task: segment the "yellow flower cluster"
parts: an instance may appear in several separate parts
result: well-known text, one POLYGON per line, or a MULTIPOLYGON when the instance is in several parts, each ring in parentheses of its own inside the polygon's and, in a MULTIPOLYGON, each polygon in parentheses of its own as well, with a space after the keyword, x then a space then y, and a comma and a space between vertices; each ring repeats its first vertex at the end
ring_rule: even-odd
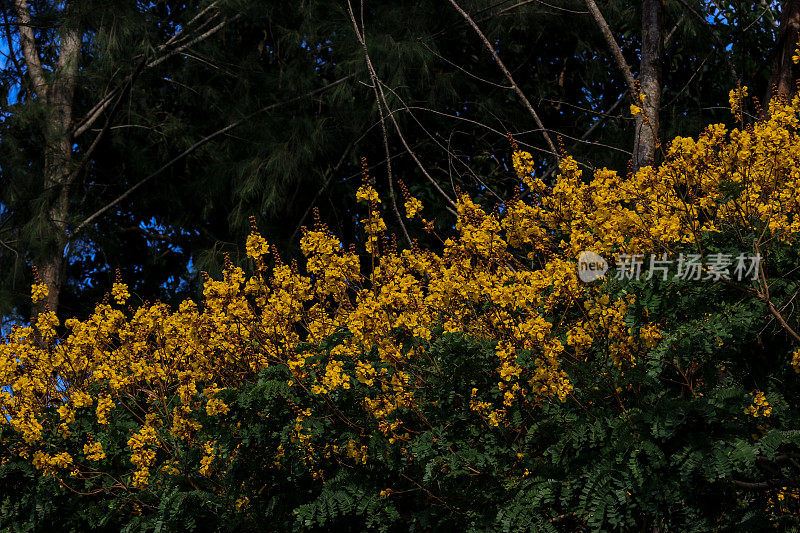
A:
POLYGON ((132 486, 138 488, 146 486, 148 483, 150 475, 150 467, 154 464, 156 457, 156 448, 158 445, 158 439, 155 428, 144 424, 139 431, 128 440, 128 445, 131 450, 131 455, 130 460, 137 468, 133 475, 132 486))
MULTIPOLYGON (((800 228, 800 136, 797 132, 800 97, 796 96, 789 102, 773 99, 766 118, 743 129, 728 130, 721 124, 710 125, 697 139, 677 137, 666 147, 666 159, 658 168, 644 167, 627 179, 608 169, 597 170, 590 181, 584 180, 576 162, 569 156, 561 161, 561 176, 549 194, 541 196, 529 212, 530 226, 556 229, 565 237, 561 241, 561 248, 574 257, 583 250, 590 250, 600 254, 672 252, 677 246, 696 243, 702 234, 732 226, 757 235, 769 230, 778 240, 793 241, 800 228)), ((731 93, 734 112, 746 93, 746 88, 731 93)), ((743 251, 752 250, 752 242, 743 242, 743 251)))
POLYGON ((201 460, 201 466, 199 471, 202 475, 207 476, 209 475, 213 463, 216 456, 216 442, 208 441, 203 446, 204 454, 201 460))
POLYGON ((346 456, 352 459, 357 463, 366 464, 368 459, 368 447, 365 445, 359 445, 355 440, 349 440, 345 449, 346 456))
POLYGON ((246 250, 247 256, 253 259, 260 259, 269 253, 269 243, 261 235, 255 234, 250 234, 247 239, 246 244, 246 250))
POLYGON ((71 467, 73 464, 73 458, 68 452, 62 452, 55 455, 51 455, 38 449, 33 455, 32 460, 34 467, 42 471, 46 474, 55 475, 57 469, 63 469, 71 467))
POLYGON ((357 200, 363 203, 367 203, 369 208, 369 216, 361 221, 364 225, 364 230, 366 234, 366 240, 365 245, 366 251, 372 255, 378 254, 378 246, 381 234, 387 229, 386 225, 379 212, 378 205, 381 201, 376 190, 365 182, 357 191, 357 200))
POLYGON ((130 296, 127 285, 119 282, 115 282, 112 287, 111 294, 115 301, 119 305, 123 305, 127 300, 130 296))
POLYGON ((106 455, 100 442, 96 442, 89 444, 85 444, 83 450, 85 455, 89 460, 94 461, 99 461, 106 457, 106 455))
POLYGON ((640 91, 636 96, 636 103, 630 105, 630 113, 634 116, 643 115, 643 108, 644 102, 646 95, 640 91))
POLYGON ((771 416, 772 408, 769 404, 764 395, 763 392, 756 390, 749 394, 752 398, 752 404, 746 408, 743 413, 751 415, 756 418, 760 417, 764 417, 766 418, 771 416))
POLYGON ((322 378, 322 382, 312 385, 311 390, 312 394, 322 394, 331 392, 339 388, 350 389, 350 377, 342 371, 343 365, 343 361, 332 360, 327 363, 324 374, 322 378))
MULTIPOLYGON (((306 268, 309 273, 317 277, 318 281, 314 288, 318 297, 334 296, 338 299, 342 298, 348 287, 360 279, 360 266, 358 254, 350 252, 345 252, 340 241, 325 229, 318 231, 305 231, 300 241, 301 251, 308 259, 306 268)), ((324 331, 320 331, 321 336, 327 335, 324 331)))
POLYGON ((381 203, 381 200, 376 190, 368 184, 364 183, 359 188, 356 194, 356 198, 359 202, 368 204, 372 204, 381 203))
POLYGON ((406 216, 408 219, 412 219, 418 216, 421 211, 422 211, 423 207, 422 203, 416 198, 410 197, 405 200, 404 206, 406 211, 406 216))
POLYGON ((48 297, 49 293, 49 289, 45 283, 34 283, 31 287, 31 299, 34 304, 38 303, 48 297))
MULTIPOLYGON (((533 176, 534 160, 528 152, 513 150, 514 169, 531 193, 490 211, 466 195, 457 195, 455 232, 442 240, 441 251, 381 244, 386 225, 380 216, 378 192, 365 181, 356 194, 368 209, 364 242, 371 264, 344 246, 321 222, 304 231, 300 244, 305 261, 287 266, 274 254, 268 266, 269 243, 254 228, 245 245, 255 269, 249 274, 228 262, 220 280, 205 276, 202 303, 186 300, 175 309, 157 301, 124 311, 120 306, 130 295, 119 280, 112 290, 114 303, 100 303, 85 320, 68 319, 63 337, 55 339, 60 320, 51 312, 40 312, 34 324, 14 326, 0 346, 0 424, 9 424, 25 441, 15 451, 46 471, 93 468, 75 464, 51 444, 74 431, 78 410, 95 407, 97 435, 109 432, 110 417, 125 412, 140 421, 127 442, 132 471, 129 487, 144 488, 154 474, 176 472, 184 449, 203 452, 202 473, 208 474, 218 452, 203 436, 203 423, 223 423, 231 407, 217 395, 226 388, 256 382, 259 371, 277 364, 289 374, 285 384, 312 405, 290 405, 296 415, 288 440, 275 450, 274 467, 295 451, 311 466, 326 453, 363 462, 363 444, 324 447, 314 442, 313 421, 339 416, 333 408, 339 396, 358 394, 359 403, 389 444, 402 447, 409 439, 416 409, 429 387, 428 373, 440 371, 430 352, 436 330, 494 343, 491 390, 474 390, 469 404, 477 419, 491 426, 513 427, 512 409, 536 410, 544 401, 567 401, 573 389, 568 370, 602 352, 620 368, 635 364, 660 341, 658 325, 628 326, 633 297, 610 298, 602 284, 584 284, 577 277, 575 257, 586 249, 610 258, 619 253, 658 253, 696 245, 701 235, 734 225, 743 234, 770 232, 777 240, 792 241, 800 231, 800 136, 797 132, 800 96, 789 102, 774 100, 765 119, 741 130, 712 125, 697 138, 675 138, 666 149, 666 161, 656 169, 648 165, 627 178, 602 168, 585 180, 574 158, 564 157, 552 188, 533 176)), ((94 463, 105 454, 97 438, 87 435, 83 454, 94 463)), ((762 395, 755 395, 751 415, 769 416, 770 408, 762 395)), ((407 199, 406 212, 418 214, 422 205, 407 199)), ((47 287, 35 284, 31 296, 42 299, 47 287)))
POLYGON ((768 507, 770 511, 777 515, 784 514, 796 514, 797 505, 800 503, 800 492, 797 487, 789 486, 776 487, 768 501, 768 507))
POLYGON ((109 424, 108 416, 114 403, 110 397, 106 396, 99 396, 97 403, 96 413, 98 424, 105 426, 109 424))
POLYGON ((748 86, 741 86, 729 92, 729 102, 732 113, 735 115, 738 121, 742 121, 743 115, 742 116, 743 111, 742 106, 744 100, 748 95, 748 86))
POLYGON ((512 163, 515 170, 520 179, 524 179, 524 177, 532 175, 534 171, 534 163, 533 158, 530 153, 518 150, 514 150, 512 157, 512 163))

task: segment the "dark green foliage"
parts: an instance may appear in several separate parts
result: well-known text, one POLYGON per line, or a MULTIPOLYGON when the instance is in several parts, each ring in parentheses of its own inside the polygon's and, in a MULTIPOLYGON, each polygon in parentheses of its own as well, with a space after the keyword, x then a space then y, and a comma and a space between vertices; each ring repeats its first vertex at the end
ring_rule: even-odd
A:
MULTIPOLYGON (((262 371, 257 382, 221 394, 232 410, 224 417, 208 417, 198 440, 216 440, 221 460, 230 465, 209 478, 197 474, 200 453, 187 451, 188 467, 184 474, 162 478, 137 494, 142 513, 112 491, 80 498, 39 475, 22 460, 2 465, 0 531, 103 528, 130 531, 360 531, 364 530, 567 531, 633 531, 788 530, 799 525, 797 500, 776 500, 781 485, 794 486, 800 473, 790 458, 800 457, 800 415, 794 407, 800 388, 788 360, 790 345, 782 329, 771 328, 762 302, 741 298, 735 287, 711 282, 671 281, 656 286, 639 282, 610 282, 611 296, 634 292, 638 300, 631 313, 632 327, 645 314, 660 316, 666 336, 658 347, 631 367, 617 368, 598 348, 588 360, 569 368, 575 391, 566 402, 548 401, 533 409, 513 407, 508 411, 509 427, 492 427, 469 408, 471 389, 478 388, 482 399, 500 400, 493 373, 494 343, 438 332, 430 348, 429 387, 417 390, 417 409, 398 412, 412 436, 404 450, 389 443, 358 400, 367 392, 360 383, 331 395, 343 416, 307 420, 314 449, 311 463, 290 439, 297 409, 324 400, 285 385, 290 373, 278 365, 262 371), (368 459, 364 463, 324 452, 329 444, 344 447, 351 438, 368 444, 368 459), (774 410, 768 419, 744 414, 755 388, 763 391, 774 410), (286 447, 280 468, 275 466, 277 448, 286 447), (237 513, 235 501, 245 496, 249 502, 237 513), (344 419, 369 430, 355 433, 344 419), (777 512, 780 505, 791 514, 777 512)), ((104 466, 123 476, 130 472, 126 452, 111 443, 124 441, 131 424, 122 413, 100 439, 109 446, 104 466)), ((774 273, 787 272, 773 287, 776 301, 793 294, 796 278, 787 266, 798 257, 791 249, 775 250, 774 273)), ((337 333, 309 363, 327 361, 328 351, 343 339, 337 333)), ((110 485, 106 479, 73 488, 85 492, 110 485)), ((10 447, 17 437, 3 429, 0 444, 10 447)), ((84 430, 77 429, 71 441, 78 447, 84 430)), ((91 408, 78 413, 90 422, 91 408)))

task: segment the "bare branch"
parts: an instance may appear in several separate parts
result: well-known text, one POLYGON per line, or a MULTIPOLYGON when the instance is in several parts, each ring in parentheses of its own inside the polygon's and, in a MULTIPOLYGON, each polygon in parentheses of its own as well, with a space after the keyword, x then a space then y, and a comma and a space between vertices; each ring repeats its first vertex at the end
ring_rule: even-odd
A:
POLYGON ((512 6, 505 8, 498 12, 498 15, 505 13, 517 8, 535 1, 536 2, 549 8, 559 11, 576 14, 584 14, 588 12, 584 11, 578 11, 550 4, 541 0, 523 0, 512 6))
POLYGON ((761 482, 749 482, 732 479, 731 482, 736 486, 743 489, 752 490, 768 490, 783 487, 793 487, 798 486, 798 478, 785 478, 781 479, 772 479, 761 482))
POLYGON ((108 93, 96 104, 89 111, 83 118, 76 122, 76 126, 73 134, 73 138, 76 138, 89 129, 113 100, 116 95, 121 91, 121 87, 117 87, 108 93))
MULTIPOLYGON (((333 167, 328 169, 328 175, 321 187, 317 192, 312 200, 307 207, 304 213, 301 217, 292 235, 289 240, 290 243, 294 243, 297 235, 309 214, 321 195, 327 188, 334 176, 346 159, 347 154, 348 154, 356 142, 350 140, 338 162, 333 167)), ((401 154, 396 154, 394 157, 401 154)))
POLYGON ((623 76, 631 94, 635 95, 638 93, 632 73, 624 57, 620 48, 607 23, 594 0, 585 0, 588 7, 600 29, 623 76))
POLYGON ((180 37, 181 37, 188 27, 193 24, 209 11, 213 9, 219 4, 216 0, 209 5, 198 13, 184 25, 171 37, 163 44, 156 48, 160 51, 166 48, 176 41, 180 37))
MULTIPOLYGON (((468 165, 462 161, 459 157, 455 156, 449 147, 449 139, 448 146, 443 145, 424 125, 417 117, 411 108, 396 91, 384 83, 380 82, 382 87, 391 92, 394 97, 400 102, 401 106, 398 110, 388 110, 392 115, 402 110, 408 114, 417 124, 424 133, 438 146, 447 154, 449 163, 454 159, 464 167, 466 171, 472 175, 474 179, 489 191, 502 202, 504 200, 481 181, 468 165)), ((488 126, 473 120, 465 119, 467 122, 471 122, 498 134, 505 139, 507 137, 507 133, 500 132, 488 126)), ((444 116, 450 116, 457 119, 464 118, 453 115, 441 114, 444 116)), ((424 108, 418 108, 424 111, 429 111, 434 112, 436 111, 424 108)), ((452 171, 451 174, 451 186, 452 184, 452 171)))
MULTIPOLYGON (((436 189, 448 202, 451 206, 455 207, 455 202, 450 198, 433 177, 429 174, 407 142, 393 114, 389 114, 402 143, 424 175, 436 189)), ((388 111, 390 109, 386 101, 385 95, 380 84, 376 74, 372 82, 377 88, 381 101, 388 111)), ((348 6, 350 13, 359 42, 364 43, 362 35, 358 28, 353 10, 349 0, 348 1, 348 6)), ((371 79, 374 73, 374 69, 368 55, 367 58, 371 79)), ((454 213, 452 208, 447 209, 454 213)))
POLYGON ((682 14, 681 16, 672 28, 667 34, 664 40, 664 48, 666 49, 674 35, 679 28, 685 21, 685 15, 682 14))
POLYGON ((465 74, 479 81, 501 89, 513 89, 513 87, 500 84, 491 81, 476 75, 473 73, 465 69, 456 63, 452 62, 448 59, 437 52, 420 39, 419 41, 427 50, 455 68, 461 71, 465 74))
POLYGON ((458 4, 455 0, 449 0, 453 6, 476 32, 492 55, 501 70, 518 95, 540 129, 545 140, 553 155, 560 161, 560 155, 537 113, 513 78, 510 72, 506 67, 492 45, 474 21, 458 4))
POLYGON ((89 147, 85 152, 79 165, 69 175, 68 182, 74 181, 77 177, 89 163, 91 157, 98 146, 101 139, 109 129, 123 99, 130 89, 138 76, 142 71, 146 61, 142 59, 133 74, 128 77, 128 81, 119 93, 119 95, 106 119, 104 126, 99 132, 89 147))
MULTIPOLYGON (((788 323, 781 313, 772 302, 770 294, 769 287, 763 265, 760 261, 758 265, 757 279, 759 288, 755 295, 766 304, 770 312, 778 321, 787 333, 796 341, 800 342, 800 336, 788 323)), ((754 241, 754 244, 757 256, 761 257, 758 241, 754 241)))
POLYGON ((4 31, 9 52, 8 56, 13 63, 15 68, 21 75, 23 71, 18 61, 14 48, 11 30, 12 26, 9 22, 5 1, 2 10, 4 31))
MULTIPOLYGON (((73 135, 76 138, 90 129, 108 107, 111 106, 122 87, 117 87, 107 94, 81 119, 77 123, 73 135)), ((206 39, 216 33, 227 25, 236 20, 242 17, 240 13, 229 19, 223 20, 221 23, 200 35, 187 41, 181 41, 184 43, 174 49, 169 51, 163 55, 146 63, 145 68, 152 68, 160 64, 169 58, 186 50, 192 46, 206 39)), ((167 48, 169 43, 174 43, 175 35, 163 45, 159 46, 158 50, 163 50, 167 48)), ((123 87, 127 84, 130 79, 130 75, 123 80, 123 87)), ((202 11, 204 13, 209 10, 206 9, 202 11)))
POLYGON ((181 45, 160 57, 148 63, 146 68, 151 68, 163 62, 173 56, 178 54, 192 46, 216 33, 227 25, 237 20, 242 17, 241 12, 229 19, 225 19, 219 24, 193 39, 181 45))
POLYGON ((411 239, 398 208, 396 197, 394 190, 394 181, 392 173, 391 158, 384 112, 381 96, 379 93, 379 82, 377 74, 373 66, 367 49, 365 32, 363 26, 360 32, 351 5, 348 0, 349 10, 352 22, 358 39, 362 46, 376 101, 376 105, 378 110, 386 159, 388 184, 392 207, 397 220, 409 245, 412 243, 411 239))
POLYGON ((717 51, 712 49, 706 56, 684 85, 667 104, 663 105, 662 108, 666 109, 676 102, 683 93, 690 85, 705 65, 710 57, 717 51))
POLYGON ((708 19, 704 16, 696 11, 693 7, 684 0, 678 0, 686 10, 693 14, 699 21, 709 27, 712 36, 716 42, 719 49, 722 50, 725 55, 726 64, 734 81, 738 81, 740 79, 738 75, 735 67, 731 59, 730 54, 726 46, 722 41, 716 31, 712 28, 710 26, 708 19))
POLYGON ((221 129, 212 133, 198 141, 155 171, 132 186, 126 191, 111 202, 88 217, 71 232, 70 239, 75 236, 89 224, 108 210, 129 196, 136 190, 150 180, 159 175, 171 166, 210 141, 237 127, 258 114, 295 102, 320 93, 339 85, 352 78, 354 75, 348 75, 327 85, 283 102, 272 104, 253 112, 221 129))
POLYGON ((596 122, 581 136, 579 140, 583 141, 588 138, 591 133, 601 125, 607 117, 611 116, 611 114, 619 105, 623 100, 627 92, 623 92, 623 94, 617 99, 613 105, 604 112, 600 113, 600 116, 596 122))
MULTIPOLYGON (((465 117, 447 113, 433 109, 419 106, 409 106, 404 104, 405 106, 399 109, 409 112, 413 110, 418 110, 449 118, 458 121, 465 122, 476 125, 500 136, 500 137, 507 138, 508 131, 501 131, 481 122, 474 120, 465 117)), ((548 154, 550 153, 547 149, 537 146, 524 143, 519 139, 519 144, 532 151, 536 151, 548 154)), ((587 169, 592 170, 590 167, 578 161, 575 162, 587 169)), ((520 135, 526 133, 530 133, 530 131, 524 132, 510 132, 514 135, 520 135)), ((621 149, 614 148, 616 151, 621 149)), ((413 119, 413 113, 410 113, 413 119)), ((629 154, 630 152, 622 151, 629 154)), ((396 111, 392 111, 394 114, 396 111)))
MULTIPOLYGON (((611 114, 620 104, 628 93, 628 91, 623 91, 622 93, 612 106, 605 111, 598 113, 599 117, 595 122, 576 142, 584 142, 597 128, 601 126, 607 117, 611 116, 611 114)), ((544 182, 558 167, 557 165, 552 165, 541 178, 544 182)), ((616 150, 620 149, 614 148, 616 150)))

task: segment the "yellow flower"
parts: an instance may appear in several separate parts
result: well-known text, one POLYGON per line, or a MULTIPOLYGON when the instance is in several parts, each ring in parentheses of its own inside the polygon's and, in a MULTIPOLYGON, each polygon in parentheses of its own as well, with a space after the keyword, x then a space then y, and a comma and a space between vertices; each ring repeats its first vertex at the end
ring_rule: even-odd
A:
POLYGON ((748 86, 742 86, 737 89, 731 90, 729 93, 729 102, 732 114, 736 116, 738 121, 742 119, 742 103, 748 95, 748 86))
POLYGON ((216 449, 215 451, 216 441, 208 441, 203 445, 204 451, 204 455, 201 460, 201 466, 199 470, 200 473, 205 476, 208 476, 210 472, 211 466, 216 456, 216 449))
POLYGON ((227 414, 229 411, 229 407, 221 400, 214 398, 207 401, 206 410, 208 415, 213 416, 221 414, 227 414))
POLYGON ((269 253, 269 244, 262 236, 255 232, 253 232, 247 237, 246 246, 246 252, 247 256, 253 259, 258 260, 269 253))
POLYGON ((49 293, 49 289, 45 283, 36 283, 31 286, 31 299, 34 304, 38 303, 48 297, 49 293))
POLYGON ((111 293, 113 297, 117 304, 122 305, 125 303, 130 296, 127 285, 122 283, 117 282, 113 284, 111 293))
POLYGON ((362 184, 357 191, 356 198, 358 202, 370 204, 381 203, 381 201, 376 190, 371 186, 367 184, 362 184))
POLYGON ((417 199, 413 197, 408 197, 405 202, 406 218, 411 219, 415 218, 418 214, 422 211, 423 207, 422 203, 417 199))
POLYGON ((84 453, 87 458, 92 461, 99 461, 107 456, 106 455, 100 442, 96 442, 89 444, 85 444, 83 448, 84 453))
POLYGON ((753 397, 753 404, 744 410, 744 414, 749 414, 756 418, 761 417, 771 417, 772 408, 767 401, 764 395, 761 391, 756 390, 749 394, 753 397))
POLYGON ((533 173, 535 167, 532 155, 528 152, 524 151, 516 150, 512 153, 512 163, 519 179, 523 180, 528 177, 533 173))
POLYGON ((96 410, 97 420, 99 424, 104 425, 109 425, 108 416, 114 404, 113 400, 106 396, 101 396, 98 400, 96 410))

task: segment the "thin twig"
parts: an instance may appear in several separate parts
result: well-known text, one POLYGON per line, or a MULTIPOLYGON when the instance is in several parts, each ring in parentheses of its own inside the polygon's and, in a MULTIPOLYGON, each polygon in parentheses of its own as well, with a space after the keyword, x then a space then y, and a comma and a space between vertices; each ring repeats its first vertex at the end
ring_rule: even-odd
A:
POLYGON ((352 140, 347 146, 339 160, 333 168, 328 173, 328 175, 322 186, 317 192, 315 196, 309 204, 299 221, 292 235, 288 241, 293 244, 298 233, 312 209, 321 195, 327 188, 336 173, 345 160, 347 155, 350 151, 354 144, 352 140))
MULTIPOLYGON (((107 108, 111 105, 115 97, 124 87, 118 87, 107 94, 94 106, 88 111, 84 117, 76 122, 72 138, 76 138, 87 131, 107 108)), ((190 40, 185 44, 181 45, 159 57, 148 62, 144 68, 151 68, 156 66, 171 57, 183 51, 216 33, 224 27, 242 16, 240 13, 229 19, 223 20, 220 24, 200 35, 190 40)), ((159 50, 164 50, 173 40, 175 35, 166 43, 158 47, 159 50)), ((127 77, 123 82, 123 86, 129 81, 127 77)))
POLYGON ((119 96, 116 100, 107 117, 104 125, 84 154, 78 166, 72 171, 67 179, 67 183, 72 183, 89 163, 91 157, 98 146, 101 139, 107 133, 123 99, 132 87, 135 81, 144 69, 146 61, 142 59, 132 75, 128 77, 128 81, 119 94, 119 96))
POLYGON ((454 7, 475 31, 490 52, 499 67, 518 95, 540 129, 545 140, 552 153, 558 161, 561 159, 560 155, 539 116, 523 92, 519 87, 511 74, 488 39, 471 17, 458 4, 455 0, 449 0, 454 7))
POLYGON ((8 15, 6 10, 7 0, 5 0, 2 10, 4 25, 4 31, 6 38, 9 52, 8 56, 11 60, 17 72, 21 75, 23 71, 17 59, 14 49, 11 31, 11 26, 8 19, 8 15))
POLYGON ((358 40, 361 43, 367 67, 370 77, 379 115, 387 168, 387 177, 392 208, 396 219, 401 229, 408 244, 411 245, 412 241, 398 208, 394 187, 394 181, 392 173, 391 156, 388 139, 388 134, 385 121, 384 109, 379 91, 379 80, 370 58, 366 42, 366 32, 363 26, 360 31, 351 7, 349 3, 351 19, 358 40))
POLYGON ((716 31, 710 25, 708 19, 699 13, 690 5, 684 0, 678 0, 681 5, 690 12, 702 23, 708 26, 714 39, 717 43, 717 46, 722 50, 725 55, 726 63, 734 81, 738 81, 740 79, 738 75, 735 67, 731 59, 726 46, 722 41, 716 31))
POLYGON ((272 104, 251 113, 221 129, 214 132, 200 140, 155 171, 135 184, 111 202, 91 215, 78 225, 75 230, 70 233, 70 238, 72 238, 99 216, 126 198, 145 183, 160 174, 175 163, 205 144, 242 124, 258 114, 292 103, 296 102, 325 91, 341 84, 353 77, 353 75, 348 75, 327 85, 283 102, 272 104))
MULTIPOLYGON (((453 208, 457 205, 447 194, 433 177, 429 173, 410 146, 402 133, 398 123, 393 114, 388 114, 402 143, 423 174, 434 187, 447 201, 453 207, 446 207, 450 212, 456 214, 453 208)), ((386 109, 390 109, 387 102, 380 83, 375 83, 381 100, 386 109)), ((348 1, 348 7, 357 33, 360 35, 357 25, 355 22, 355 17, 349 0, 348 1)), ((359 42, 361 38, 359 35, 359 42)), ((368 64, 371 66, 371 62, 368 64)))
POLYGON ((585 0, 587 5, 607 43, 615 60, 632 95, 639 94, 630 68, 627 63, 617 42, 612 33, 610 28, 594 0, 585 0))

